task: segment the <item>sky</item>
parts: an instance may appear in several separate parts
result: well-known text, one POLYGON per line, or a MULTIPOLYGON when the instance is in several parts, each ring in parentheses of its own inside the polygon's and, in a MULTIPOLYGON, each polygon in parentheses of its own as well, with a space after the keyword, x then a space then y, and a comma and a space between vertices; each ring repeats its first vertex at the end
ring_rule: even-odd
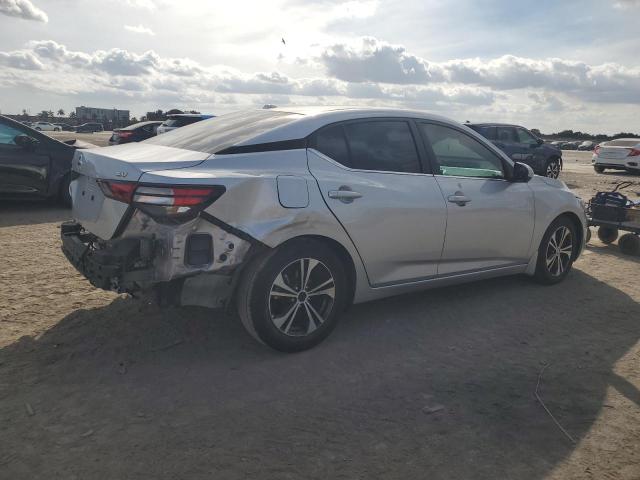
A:
POLYGON ((137 118, 149 110, 178 108, 216 114, 265 105, 352 105, 396 107, 427 110, 461 121, 498 121, 515 123, 549 132, 570 129, 593 133, 640 132, 640 0, 580 0, 522 2, 510 0, 347 0, 236 0, 0 0, 0 113, 72 110, 77 106, 129 109, 137 118))

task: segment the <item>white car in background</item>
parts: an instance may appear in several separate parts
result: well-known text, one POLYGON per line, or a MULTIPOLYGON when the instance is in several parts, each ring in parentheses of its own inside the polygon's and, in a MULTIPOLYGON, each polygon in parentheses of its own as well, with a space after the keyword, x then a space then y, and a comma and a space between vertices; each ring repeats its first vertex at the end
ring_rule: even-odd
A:
POLYGON ((622 138, 599 144, 595 147, 592 162, 594 169, 597 173, 602 173, 607 169, 626 170, 633 173, 640 173, 640 138, 622 138))
POLYGON ((156 135, 159 135, 176 129, 182 127, 207 119, 215 117, 213 115, 197 114, 172 114, 167 116, 167 118, 157 129, 156 135))
POLYGON ((348 305, 427 288, 513 274, 529 274, 545 285, 564 281, 584 246, 587 226, 583 203, 559 180, 534 175, 530 166, 514 161, 474 130, 445 118, 418 111, 363 108, 278 108, 231 113, 140 142, 78 152, 73 161, 74 180, 71 185, 74 221, 61 225, 63 250, 70 262, 98 288, 130 293, 154 292, 163 304, 210 306, 235 305, 249 334, 273 348, 288 352, 309 349, 327 337, 348 305))
POLYGON ((38 131, 62 131, 61 127, 55 125, 49 122, 48 122, 39 121, 32 124, 32 128, 33 128, 38 131))

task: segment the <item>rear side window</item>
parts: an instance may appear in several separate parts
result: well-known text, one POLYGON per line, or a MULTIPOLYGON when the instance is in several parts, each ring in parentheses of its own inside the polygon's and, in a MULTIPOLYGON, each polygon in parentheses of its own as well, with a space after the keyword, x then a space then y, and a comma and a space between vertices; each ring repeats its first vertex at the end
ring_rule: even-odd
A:
POLYGON ((516 130, 518 137, 519 143, 536 144, 537 144, 537 138, 536 138, 526 130, 522 128, 517 128, 516 130))
POLYGON ((181 127, 195 123, 201 121, 203 117, 170 117, 164 121, 163 125, 170 127, 181 127))
POLYGON ((357 169, 382 171, 420 173, 420 165, 416 148, 408 123, 403 121, 373 121, 371 122, 361 122, 346 124, 345 131, 350 151, 351 167, 357 169))
POLYGON ((421 123, 420 128, 431 147, 438 165, 438 174, 448 176, 476 177, 485 178, 504 178, 504 173, 501 159, 478 141, 470 136, 452 128, 434 124, 421 123))
POLYGON ((350 157, 342 124, 337 125, 333 125, 322 129, 316 133, 313 143, 313 147, 320 152, 339 163, 348 167, 351 167, 350 157))
POLYGON ((215 153, 248 140, 275 128, 300 119, 302 115, 273 110, 246 110, 228 114, 213 118, 200 121, 191 125, 176 129, 147 140, 148 143, 173 147, 209 153, 215 153))

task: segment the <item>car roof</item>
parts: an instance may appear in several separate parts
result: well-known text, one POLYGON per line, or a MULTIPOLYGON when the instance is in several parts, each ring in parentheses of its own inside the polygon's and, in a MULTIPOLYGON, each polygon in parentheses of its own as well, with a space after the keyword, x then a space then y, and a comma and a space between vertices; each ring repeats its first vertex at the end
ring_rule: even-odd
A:
POLYGON ((177 117, 192 117, 190 118, 197 117, 201 117, 205 119, 212 118, 216 117, 215 116, 210 114, 192 114, 188 113, 186 114, 182 113, 184 114, 168 114, 167 116, 168 118, 177 117))
POLYGON ((520 125, 505 123, 493 122, 477 123, 474 122, 470 123, 465 123, 465 125, 470 126, 493 126, 512 127, 527 128, 520 125))
POLYGON ((277 127, 257 136, 237 144, 239 146, 290 140, 304 138, 324 126, 342 121, 371 118, 388 118, 392 117, 421 119, 437 121, 459 127, 461 124, 442 116, 419 110, 370 107, 331 106, 319 106, 303 107, 290 107, 274 108, 266 110, 272 112, 280 112, 300 117, 284 125, 277 127))

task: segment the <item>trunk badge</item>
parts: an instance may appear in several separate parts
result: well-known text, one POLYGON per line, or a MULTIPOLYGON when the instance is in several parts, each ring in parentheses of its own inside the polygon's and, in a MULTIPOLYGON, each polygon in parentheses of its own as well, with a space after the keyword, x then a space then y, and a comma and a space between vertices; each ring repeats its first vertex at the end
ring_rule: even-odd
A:
POLYGON ((115 175, 118 177, 123 177, 121 178, 127 177, 128 173, 129 172, 124 171, 120 171, 115 173, 115 175))

